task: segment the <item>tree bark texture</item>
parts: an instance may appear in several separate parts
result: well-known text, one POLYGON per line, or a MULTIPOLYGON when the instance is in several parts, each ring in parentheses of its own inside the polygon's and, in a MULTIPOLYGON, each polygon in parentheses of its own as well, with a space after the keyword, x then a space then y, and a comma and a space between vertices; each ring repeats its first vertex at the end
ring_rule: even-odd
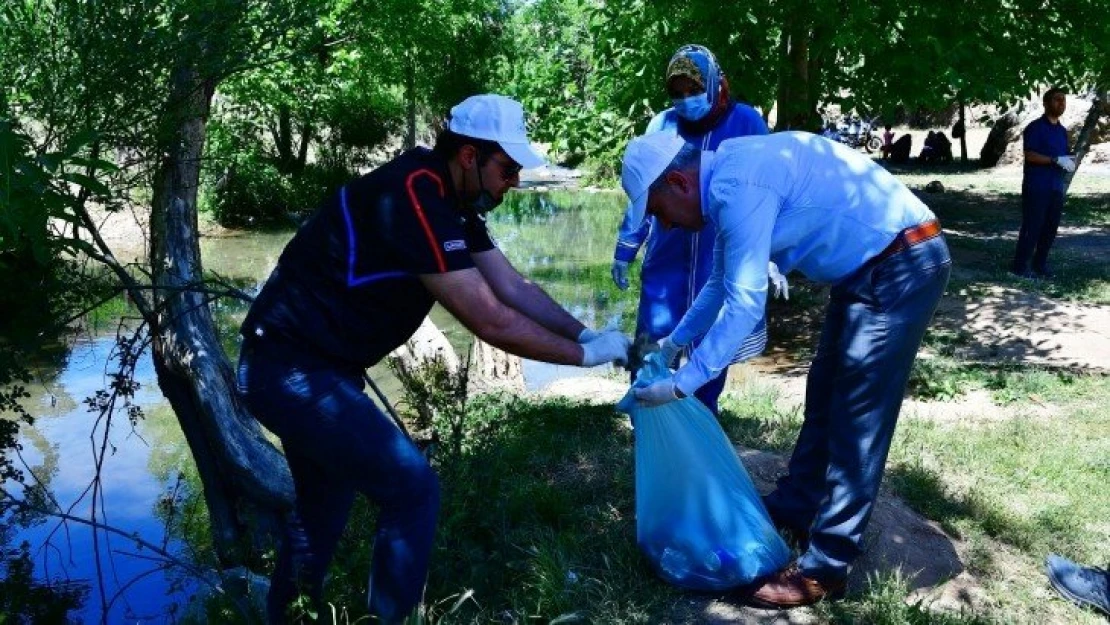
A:
POLYGON ((1009 145, 1014 141, 1020 139, 1021 131, 1029 114, 1022 115, 1017 108, 1012 108, 1004 113, 995 121, 981 150, 980 159, 982 167, 992 167, 998 164, 1009 145))
POLYGON ((961 149, 961 163, 966 164, 968 159, 967 154, 967 129, 965 117, 965 103, 961 100, 958 106, 958 123, 963 130, 960 137, 959 137, 961 149))
POLYGON ((1069 188, 1075 173, 1089 149, 1092 142, 1092 137, 1101 116, 1110 115, 1110 104, 1106 88, 1101 88, 1096 94, 1095 98, 1086 116, 1072 151, 1076 158, 1076 170, 1065 175, 1065 195, 1069 188))
POLYGON ((811 94, 810 31, 808 25, 801 23, 790 26, 782 35, 780 43, 780 54, 783 71, 780 77, 778 96, 778 117, 776 123, 776 130, 817 130, 819 125, 815 109, 811 104, 814 100, 811 94))
POLYGON ((151 218, 151 264, 155 288, 156 318, 153 329, 153 355, 159 385, 177 416, 199 471, 210 515, 215 549, 223 567, 246 563, 253 550, 272 536, 284 511, 292 506, 293 488, 286 460, 264 436, 260 426, 237 400, 233 371, 220 343, 205 294, 182 288, 200 285, 203 278, 198 237, 196 202, 207 117, 214 85, 204 79, 190 63, 184 63, 174 71, 168 105, 169 117, 163 133, 163 160, 155 174, 151 218))
POLYGON ((405 94, 406 106, 406 132, 403 146, 405 150, 413 149, 416 145, 416 89, 415 78, 416 70, 412 52, 410 51, 406 58, 405 94))

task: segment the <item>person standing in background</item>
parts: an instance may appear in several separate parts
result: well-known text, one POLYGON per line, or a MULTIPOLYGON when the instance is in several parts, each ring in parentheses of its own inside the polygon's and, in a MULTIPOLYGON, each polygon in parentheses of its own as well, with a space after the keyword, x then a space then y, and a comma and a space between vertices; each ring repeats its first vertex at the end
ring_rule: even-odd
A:
POLYGON ((1043 95, 1044 114, 1026 126, 1023 132, 1024 168, 1022 187, 1022 220, 1011 271, 1014 275, 1024 278, 1053 278, 1047 262, 1049 252, 1055 240, 1062 212, 1064 197, 1064 173, 1075 171, 1075 161, 1068 153, 1068 140, 1066 128, 1059 121, 1066 109, 1066 94, 1062 89, 1053 87, 1043 95))

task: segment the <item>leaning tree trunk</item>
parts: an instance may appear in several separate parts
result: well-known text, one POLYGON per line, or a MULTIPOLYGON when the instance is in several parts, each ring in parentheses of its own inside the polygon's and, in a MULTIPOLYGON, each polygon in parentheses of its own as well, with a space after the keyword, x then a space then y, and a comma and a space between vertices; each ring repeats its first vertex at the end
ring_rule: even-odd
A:
POLYGON ((1008 110, 996 119, 981 150, 980 157, 980 164, 984 167, 993 167, 998 164, 1010 144, 1020 138, 1021 130, 1024 125, 1033 114, 1027 110, 1023 112, 1016 107, 1008 110))
POLYGON ((156 321, 153 331, 153 355, 159 385, 178 418, 199 471, 210 516, 215 550, 224 567, 247 563, 254 549, 265 541, 278 526, 281 513, 292 505, 293 489, 288 467, 282 455, 265 439, 260 427, 236 399, 233 371, 218 338, 206 295, 190 288, 199 286, 203 278, 199 248, 196 200, 207 118, 214 85, 201 77, 195 67, 185 63, 174 71, 168 104, 169 122, 162 139, 164 159, 155 174, 151 219, 151 264, 155 289, 156 321))
POLYGON ((1110 101, 1108 101, 1106 88, 1100 88, 1097 92, 1080 131, 1075 145, 1072 151, 1076 156, 1075 160, 1076 170, 1067 174, 1065 180, 1065 193, 1066 193, 1078 168, 1090 147, 1091 139, 1100 117, 1110 114, 1110 101))

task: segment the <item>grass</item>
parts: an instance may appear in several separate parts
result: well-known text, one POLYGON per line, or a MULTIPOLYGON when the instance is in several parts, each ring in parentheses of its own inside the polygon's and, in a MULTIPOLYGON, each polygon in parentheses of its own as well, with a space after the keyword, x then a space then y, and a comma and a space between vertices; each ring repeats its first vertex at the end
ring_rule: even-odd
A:
MULTIPOLYGON (((874 575, 864 589, 839 602, 818 605, 811 613, 817 622, 890 624, 1095 623, 1097 618, 1054 598, 1039 567, 1049 551, 1099 566, 1109 560, 1110 423, 1101 407, 1110 396, 1110 378, 1063 369, 965 360, 961 355, 976 336, 956 322, 931 331, 911 379, 910 396, 942 406, 940 419, 903 414, 891 452, 885 486, 956 539, 965 570, 978 579, 984 594, 961 614, 909 596, 907 581, 896 574, 874 575), (972 391, 986 392, 989 402, 970 409, 957 401, 972 391)), ((625 419, 609 407, 561 400, 485 396, 471 401, 464 446, 436 458, 443 494, 439 530, 421 622, 433 623, 697 623, 705 597, 682 593, 658 580, 635 547, 632 436, 625 419)), ((1014 180, 955 167, 900 173, 914 187, 939 178, 949 191, 926 198, 948 230, 957 267, 947 297, 973 302, 1001 286, 1091 305, 1110 304, 1110 282, 1104 262, 1093 262, 1104 241, 1063 237, 1052 257, 1061 279, 1051 282, 1017 280, 1004 273, 1021 211, 1014 180)), ((494 223, 507 254, 562 299, 581 290, 599 294, 592 305, 598 316, 620 315, 628 329, 634 308, 613 305, 620 297, 608 280, 608 237, 597 238, 613 213, 584 204, 575 210, 575 225, 566 236, 553 234, 540 223, 521 228, 520 212, 543 211, 544 206, 509 207, 494 223), (569 250, 579 253, 579 262, 565 261, 569 250)), ((758 380, 725 399, 721 423, 733 443, 788 455, 802 423, 801 407, 784 399, 776 386, 758 380)), ((363 621, 374 513, 360 498, 332 568, 327 594, 340 624, 363 621)), ((808 362, 827 288, 796 279, 789 302, 771 302, 772 342, 793 363, 808 362)), ((1077 178, 1077 192, 1069 201, 1064 225, 1105 229, 1110 222, 1106 189, 1077 178)))
MULTIPOLYGON (((697 622, 705 597, 685 594, 657 580, 635 546, 632 437, 624 418, 609 407, 556 399, 536 401, 487 396, 471 401, 466 445, 455 455, 437 458, 444 500, 422 622, 447 624, 500 622, 623 623, 697 622)), ((991 597, 962 613, 941 610, 924 599, 907 600, 907 581, 893 573, 874 576, 864 589, 840 602, 820 605, 812 611, 819 623, 947 624, 1081 622, 1088 616, 1060 601, 1046 601, 1039 563, 1046 553, 1057 552, 1091 563, 1107 557, 1105 511, 1110 494, 1110 426, 1097 407, 1110 390, 1107 378, 1044 376, 1030 388, 1057 408, 1051 419, 1025 415, 986 424, 970 418, 941 423, 909 417, 902 419, 890 459, 886 486, 962 543, 965 569, 980 578, 991 597)), ((742 445, 787 453, 801 423, 799 409, 786 406, 772 386, 757 383, 728 398, 722 422, 731 439, 742 445)), ((361 617, 372 541, 373 511, 360 500, 332 569, 328 598, 350 623, 361 617)))
MULTIPOLYGON (((657 623, 669 618, 681 595, 655 578, 635 547, 631 430, 612 407, 553 400, 532 403, 506 397, 484 397, 475 401, 470 411, 468 445, 456 456, 437 458, 443 494, 440 525, 426 597, 425 618, 434 623, 533 622, 657 623)), ((372 525, 371 510, 359 505, 333 568, 331 585, 338 605, 359 605, 364 599, 372 525)))
MULTIPOLYGON (((820 606, 816 611, 822 623, 1049 623, 1098 622, 1085 613, 1050 598, 1040 566, 1045 555, 1054 552, 1099 566, 1110 560, 1106 514, 1110 502, 1110 423, 1100 405, 1110 396, 1110 377, 1034 369, 1011 368, 1003 370, 972 370, 969 374, 991 392, 994 405, 1012 416, 957 412, 963 409, 953 404, 948 417, 940 421, 903 414, 893 444, 884 485, 924 517, 936 522, 963 545, 960 554, 966 571, 978 577, 988 595, 977 612, 953 615, 907 599, 904 583, 895 577, 873 578, 868 589, 839 603, 820 606)), ((784 401, 765 383, 755 382, 729 398, 723 424, 731 439, 740 445, 788 453, 802 421, 797 408, 784 401)))

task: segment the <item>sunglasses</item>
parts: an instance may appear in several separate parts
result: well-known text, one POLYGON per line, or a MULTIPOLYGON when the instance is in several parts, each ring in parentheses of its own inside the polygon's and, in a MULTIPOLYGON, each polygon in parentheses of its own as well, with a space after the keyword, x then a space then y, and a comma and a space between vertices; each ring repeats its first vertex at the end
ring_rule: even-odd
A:
POLYGON ((500 170, 500 176, 503 182, 508 182, 510 181, 519 175, 523 168, 522 166, 512 161, 507 162, 495 156, 491 156, 489 159, 494 161, 498 166, 500 170))

